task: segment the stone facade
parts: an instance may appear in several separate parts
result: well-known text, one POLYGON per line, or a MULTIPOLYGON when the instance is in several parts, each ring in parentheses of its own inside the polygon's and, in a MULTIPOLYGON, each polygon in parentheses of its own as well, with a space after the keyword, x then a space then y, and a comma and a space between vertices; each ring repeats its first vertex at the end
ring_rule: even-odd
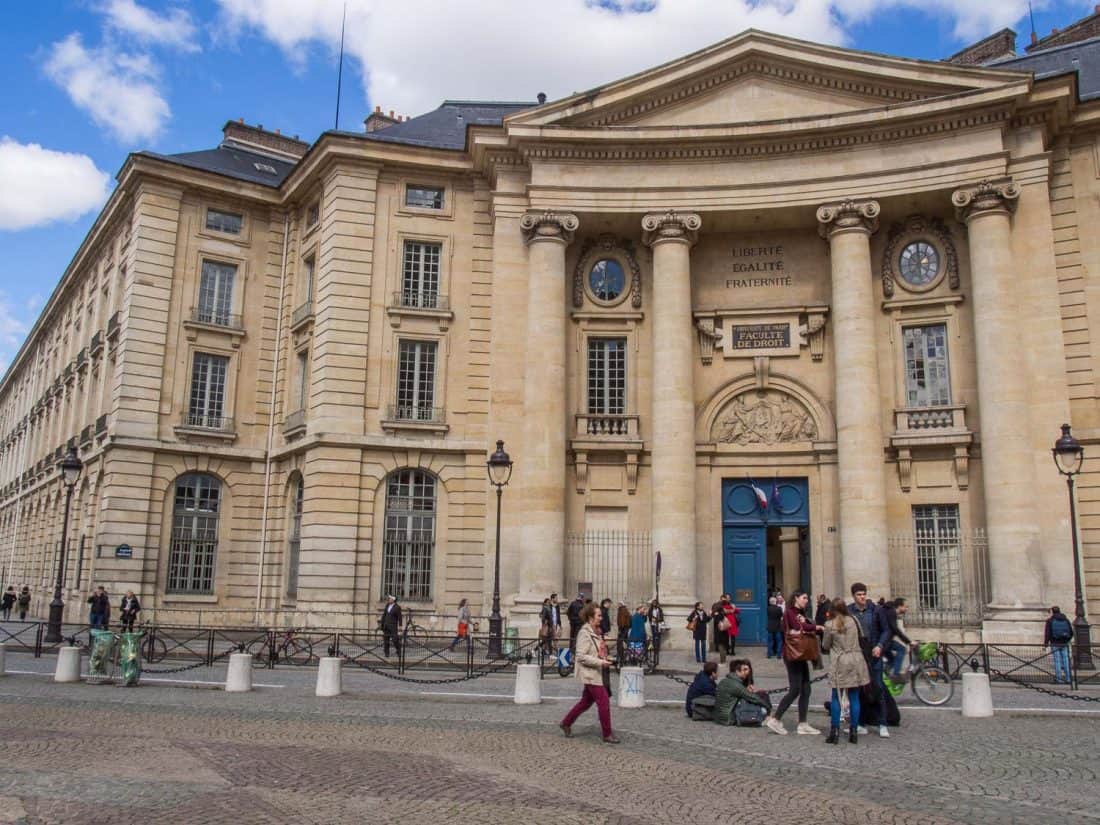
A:
MULTIPOLYGON (((690 56, 584 94, 519 110, 498 124, 470 121, 462 150, 377 139, 417 118, 359 136, 330 132, 307 150, 290 138, 253 139, 250 150, 294 165, 284 181, 271 185, 159 156, 136 154, 0 387, 0 579, 33 588, 40 610, 51 596, 65 496, 55 465, 70 443, 85 461, 70 519, 66 599, 74 618, 93 584, 137 591, 162 620, 215 611, 223 621, 290 620, 369 626, 387 591, 398 589, 414 610, 446 615, 464 595, 483 616, 492 591, 495 516, 484 461, 499 437, 516 463, 503 503, 501 583, 510 622, 527 625, 546 594, 588 584, 619 599, 651 595, 650 552, 662 552, 661 597, 675 614, 730 589, 751 616, 772 586, 840 595, 857 578, 879 595, 907 595, 948 637, 983 628, 988 638, 1034 638, 1044 605, 1073 601, 1068 504, 1049 450, 1065 420, 1092 455, 1100 441, 1096 363, 1100 303, 1088 273, 1100 265, 1100 237, 1082 230, 1100 220, 1100 104, 1078 102, 1072 78, 895 59, 748 32, 690 56), (979 599, 971 621, 944 619, 952 600, 979 599), (639 573, 620 558, 642 536, 646 557, 639 573)), ((1100 464, 1087 458, 1078 496, 1090 608, 1100 608, 1100 464)), ((250 141, 248 128, 233 123, 233 141, 250 141)))

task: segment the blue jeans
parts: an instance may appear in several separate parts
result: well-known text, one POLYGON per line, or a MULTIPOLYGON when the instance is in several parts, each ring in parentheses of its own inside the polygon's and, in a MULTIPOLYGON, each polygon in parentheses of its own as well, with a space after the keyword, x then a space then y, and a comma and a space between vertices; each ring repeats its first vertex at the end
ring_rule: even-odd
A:
POLYGON ((906 649, 904 645, 900 642, 894 640, 889 643, 887 651, 884 652, 884 656, 891 664, 891 671, 893 676, 900 677, 906 649))
POLYGON ((768 631, 767 636, 768 649, 767 658, 779 658, 782 654, 783 635, 781 631, 768 631))
MULTIPOLYGON (((861 706, 860 701, 860 688, 847 688, 846 690, 850 707, 849 720, 852 728, 856 728, 860 723, 861 706)), ((839 729, 841 722, 841 704, 838 689, 834 688, 832 692, 830 707, 831 726, 839 729)))
POLYGON ((698 663, 705 663, 707 654, 707 643, 706 639, 694 639, 694 647, 695 661, 698 663))
POLYGON ((1064 644, 1051 644, 1051 650, 1054 662, 1055 674, 1055 682, 1068 684, 1070 680, 1068 645, 1064 644))

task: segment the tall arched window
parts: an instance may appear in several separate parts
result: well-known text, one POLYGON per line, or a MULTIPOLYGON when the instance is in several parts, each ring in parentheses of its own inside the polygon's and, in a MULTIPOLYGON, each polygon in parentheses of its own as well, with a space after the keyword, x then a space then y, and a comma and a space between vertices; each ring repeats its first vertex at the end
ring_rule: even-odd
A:
POLYGON ((392 594, 400 599, 424 601, 431 599, 432 563, 434 549, 436 506, 436 482, 434 476, 419 470, 406 469, 394 472, 388 477, 383 554, 382 595, 392 594))
POLYGON ((167 584, 167 593, 213 594, 215 565, 217 549, 220 496, 220 482, 212 476, 192 473, 182 476, 176 481, 167 584))
POLYGON ((292 485, 293 498, 288 531, 287 563, 286 576, 286 595, 293 598, 297 596, 300 555, 301 526, 302 520, 304 489, 304 481, 299 475, 292 485))

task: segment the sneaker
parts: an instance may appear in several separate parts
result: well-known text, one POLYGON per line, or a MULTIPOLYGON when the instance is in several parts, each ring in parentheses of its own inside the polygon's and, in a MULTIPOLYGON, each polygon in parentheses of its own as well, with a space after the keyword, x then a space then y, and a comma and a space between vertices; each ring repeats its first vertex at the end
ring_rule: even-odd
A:
POLYGON ((602 741, 607 744, 620 744, 621 740, 617 737, 613 735, 609 735, 611 736, 603 737, 602 741))
POLYGON ((559 726, 563 733, 566 738, 572 738, 573 734, 572 731, 571 726, 564 723, 560 723, 559 726))
POLYGON ((773 717, 768 717, 765 721, 765 726, 774 733, 781 735, 788 735, 788 732, 779 720, 773 717))
POLYGON ((807 735, 819 735, 820 731, 807 723, 799 723, 796 729, 796 734, 807 735))
POLYGON ((859 725, 857 728, 857 734, 862 735, 868 735, 868 730, 864 725, 859 725))
POLYGON ((890 734, 886 725, 879 725, 879 738, 890 738, 890 734))

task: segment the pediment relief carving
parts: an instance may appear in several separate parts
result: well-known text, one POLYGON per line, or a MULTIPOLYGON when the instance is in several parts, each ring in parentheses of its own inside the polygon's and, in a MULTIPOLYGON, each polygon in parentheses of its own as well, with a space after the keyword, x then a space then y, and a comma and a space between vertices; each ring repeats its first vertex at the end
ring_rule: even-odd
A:
POLYGON ((745 391, 737 395, 720 410, 712 427, 711 438, 714 442, 742 445, 771 445, 812 441, 818 438, 819 429, 813 415, 800 401, 789 394, 776 389, 745 391))

